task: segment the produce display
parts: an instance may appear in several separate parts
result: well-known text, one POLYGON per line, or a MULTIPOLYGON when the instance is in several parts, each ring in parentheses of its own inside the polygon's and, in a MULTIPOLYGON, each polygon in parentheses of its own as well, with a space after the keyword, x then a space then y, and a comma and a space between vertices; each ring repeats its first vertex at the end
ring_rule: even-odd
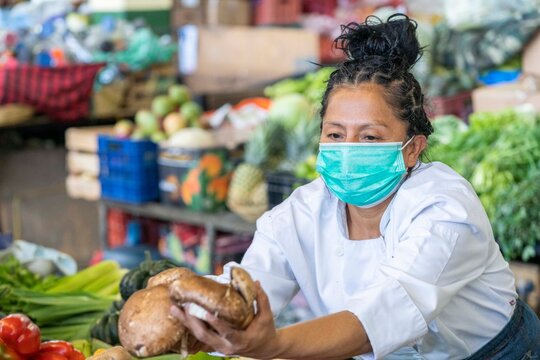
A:
POLYGON ((155 142, 161 142, 172 136, 182 129, 189 127, 201 127, 200 119, 203 112, 201 106, 197 103, 191 100, 192 95, 188 88, 183 85, 176 84, 169 87, 167 95, 160 95, 154 98, 151 105, 151 109, 142 109, 137 112, 135 116, 135 122, 126 119, 122 119, 117 122, 114 128, 115 135, 122 138, 143 139, 149 139, 155 142))
POLYGON ((175 323, 169 313, 170 306, 160 306, 165 302, 195 306, 217 314, 239 327, 245 327, 253 317, 255 289, 253 281, 245 271, 239 268, 233 270, 231 285, 220 284, 201 276, 184 267, 179 267, 167 260, 152 260, 148 258, 137 267, 129 271, 120 268, 116 262, 106 260, 82 270, 74 275, 41 277, 27 269, 11 256, 0 262, 0 276, 4 281, 0 287, 0 360, 82 360, 86 358, 94 360, 138 360, 134 355, 153 360, 211 360, 220 358, 201 352, 193 355, 181 354, 182 347, 164 346, 167 342, 172 343, 175 333, 188 334, 179 322, 176 327, 167 327, 167 321, 175 323), (147 350, 138 346, 141 341, 150 341, 147 350), (120 337, 124 346, 120 346, 120 337))
POLYGON ((452 167, 470 181, 480 198, 491 221, 495 237, 507 259, 521 259, 525 261, 538 254, 538 246, 540 239, 540 208, 538 200, 540 195, 540 116, 529 108, 491 113, 475 113, 470 116, 470 123, 467 127, 457 118, 448 117, 433 121, 435 131, 428 155, 432 161, 440 160, 452 167))
MULTIPOLYGON (((32 280, 25 283, 9 282, 0 284, 0 311, 6 314, 15 313, 23 313, 30 317, 41 329, 41 337, 46 340, 71 340, 89 337, 91 328, 104 312, 108 310, 115 299, 119 294, 119 283, 126 270, 120 268, 116 262, 110 261, 105 261, 87 268, 73 275, 64 277, 50 277, 46 281, 32 280)), ((25 268, 21 264, 17 264, 15 260, 0 263, 0 269, 7 267, 12 271, 15 279, 24 274, 30 279, 25 268)))

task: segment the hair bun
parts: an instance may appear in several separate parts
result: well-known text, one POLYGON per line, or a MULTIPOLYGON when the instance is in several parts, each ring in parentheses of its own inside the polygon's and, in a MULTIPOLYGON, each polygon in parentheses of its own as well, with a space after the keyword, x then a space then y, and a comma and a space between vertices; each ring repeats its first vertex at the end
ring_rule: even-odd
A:
POLYGON ((416 31, 417 25, 415 21, 403 14, 395 14, 388 18, 387 22, 383 22, 380 18, 373 16, 369 16, 364 23, 360 24, 354 22, 347 25, 342 25, 342 33, 336 40, 336 47, 343 50, 350 61, 373 63, 377 65, 390 66, 390 69, 408 71, 416 62, 421 57, 422 51, 416 36, 416 31))

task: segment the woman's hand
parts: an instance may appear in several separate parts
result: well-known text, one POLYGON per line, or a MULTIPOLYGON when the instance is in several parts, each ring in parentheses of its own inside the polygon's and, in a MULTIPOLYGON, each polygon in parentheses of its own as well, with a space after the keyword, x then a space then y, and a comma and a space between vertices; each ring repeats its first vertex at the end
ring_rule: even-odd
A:
POLYGON ((173 312, 198 340, 214 350, 226 355, 239 355, 260 358, 272 358, 278 352, 277 341, 277 334, 268 298, 261 287, 259 282, 256 282, 257 290, 257 312, 253 320, 245 330, 238 330, 233 328, 226 322, 217 318, 211 314, 206 315, 205 322, 189 314, 182 308, 175 308, 173 312))

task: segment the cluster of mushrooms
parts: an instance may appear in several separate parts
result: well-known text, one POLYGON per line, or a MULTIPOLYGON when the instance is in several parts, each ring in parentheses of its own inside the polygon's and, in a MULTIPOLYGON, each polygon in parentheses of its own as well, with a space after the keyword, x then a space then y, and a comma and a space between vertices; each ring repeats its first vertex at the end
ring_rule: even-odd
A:
POLYGON ((119 336, 123 349, 118 347, 111 349, 115 351, 115 356, 108 351, 97 356, 92 360, 121 360, 126 359, 132 355, 138 357, 149 357, 167 353, 180 353, 185 355, 189 346, 195 339, 182 324, 179 319, 171 315, 170 310, 172 305, 182 306, 191 314, 203 320, 207 312, 230 323, 232 327, 239 329, 245 329, 253 319, 255 312, 255 305, 256 287, 251 277, 244 269, 237 267, 231 268, 231 280, 229 284, 223 284, 209 278, 198 275, 186 268, 179 267, 164 271, 149 279, 146 288, 138 291, 129 297, 121 311, 118 326, 119 336))

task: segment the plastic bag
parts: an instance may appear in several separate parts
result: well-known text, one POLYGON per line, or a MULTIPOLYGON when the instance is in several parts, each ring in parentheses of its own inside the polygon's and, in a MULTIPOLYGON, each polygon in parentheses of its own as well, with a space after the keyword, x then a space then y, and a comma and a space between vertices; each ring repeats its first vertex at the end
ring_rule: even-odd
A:
POLYGON ((445 0, 444 5, 444 14, 447 22, 450 27, 457 30, 468 30, 487 26, 496 23, 519 17, 522 14, 537 11, 540 5, 540 1, 536 0, 516 0, 512 1, 502 0, 445 0))

